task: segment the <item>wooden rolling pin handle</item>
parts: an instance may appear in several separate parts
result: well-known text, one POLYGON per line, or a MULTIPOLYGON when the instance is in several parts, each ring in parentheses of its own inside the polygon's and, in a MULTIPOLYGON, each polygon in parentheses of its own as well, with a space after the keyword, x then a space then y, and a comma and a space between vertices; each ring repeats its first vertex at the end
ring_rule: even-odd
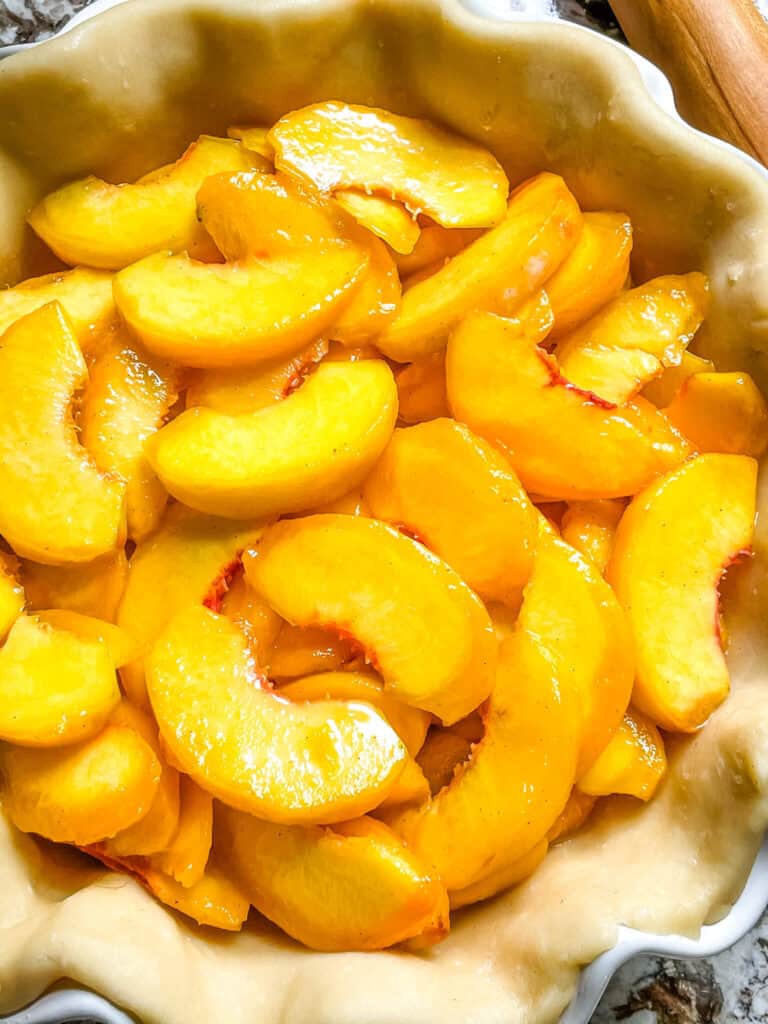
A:
POLYGON ((694 125, 738 146, 768 165, 768 25, 752 0, 611 0, 614 12, 630 44, 662 69, 671 81, 680 113, 694 125))

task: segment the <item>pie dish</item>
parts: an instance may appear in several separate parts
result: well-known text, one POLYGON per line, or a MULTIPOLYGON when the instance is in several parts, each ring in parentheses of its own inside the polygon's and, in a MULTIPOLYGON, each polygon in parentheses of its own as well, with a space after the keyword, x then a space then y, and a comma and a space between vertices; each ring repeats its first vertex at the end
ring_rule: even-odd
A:
MULTIPOLYGON (((35 251, 23 231, 23 216, 40 194, 90 169, 108 178, 127 180, 171 158, 190 136, 238 121, 269 121, 296 105, 334 96, 431 117, 491 146, 516 181, 544 166, 563 174, 585 207, 626 208, 637 225, 637 270, 643 276, 702 267, 711 277, 715 302, 708 333, 697 346, 724 368, 746 368, 765 387, 768 340, 768 186, 750 162, 667 118, 653 105, 631 61, 611 45, 564 26, 532 22, 506 25, 482 19, 453 2, 322 4, 275 2, 256 12, 246 3, 134 2, 0 67, 2 169, 0 274, 6 283, 38 271, 35 251), (173 41, 155 50, 157 38, 173 41)), ((614 945, 619 924, 647 932, 691 935, 723 914, 741 888, 768 820, 768 727, 762 714, 764 673, 765 530, 758 528, 754 560, 726 600, 734 693, 703 733, 674 745, 672 770, 657 799, 643 809, 618 798, 605 806, 583 833, 555 850, 531 881, 493 902, 460 916, 449 939, 429 954, 310 954, 257 923, 237 939, 211 939, 173 919, 131 882, 55 858, 4 823, 0 835, 0 920, 5 932, 0 978, 0 1010, 9 1011, 28 1002, 61 976, 90 986, 150 1022, 194 1019, 323 1021, 462 1020, 548 1021, 556 1019, 573 993, 580 967, 614 945)))

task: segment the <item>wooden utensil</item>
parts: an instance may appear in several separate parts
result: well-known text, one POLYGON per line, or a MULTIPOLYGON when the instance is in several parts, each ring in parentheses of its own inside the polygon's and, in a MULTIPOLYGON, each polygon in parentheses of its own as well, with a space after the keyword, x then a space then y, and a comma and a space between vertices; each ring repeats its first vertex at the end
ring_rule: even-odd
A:
POLYGON ((768 25, 757 9, 753 0, 611 0, 613 10, 630 44, 664 70, 671 81, 680 113, 695 126, 734 144, 768 165, 768 25))

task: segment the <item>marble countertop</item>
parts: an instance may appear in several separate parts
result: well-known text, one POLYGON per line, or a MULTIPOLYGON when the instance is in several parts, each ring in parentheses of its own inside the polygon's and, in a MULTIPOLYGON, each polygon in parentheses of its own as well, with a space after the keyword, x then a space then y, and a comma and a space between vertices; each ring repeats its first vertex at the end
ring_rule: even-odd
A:
MULTIPOLYGON (((758 926, 732 949, 715 957, 694 961, 674 961, 659 957, 639 956, 623 967, 614 978, 592 1020, 592 1024, 726 1024, 764 1024, 768 1019, 768 916, 767 912, 758 926)), ((27 42, 51 35, 90 0, 0 0, 0 45, 27 42)), ((563 16, 616 36, 621 36, 606 0, 509 0, 511 7, 536 4, 543 10, 555 9, 563 16)), ((768 14, 768 0, 757 0, 762 9, 768 14)))

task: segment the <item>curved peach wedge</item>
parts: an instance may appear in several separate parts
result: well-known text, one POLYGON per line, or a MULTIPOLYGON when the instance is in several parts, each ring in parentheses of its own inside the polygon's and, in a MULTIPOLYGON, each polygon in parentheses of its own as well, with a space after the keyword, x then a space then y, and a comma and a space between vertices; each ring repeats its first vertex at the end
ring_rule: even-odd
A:
MULTIPOLYGON (((232 581, 227 583, 227 590, 219 602, 206 599, 203 603, 213 611, 221 612, 234 622, 245 636, 258 666, 262 668, 270 663, 273 656, 275 642, 282 629, 287 625, 271 608, 264 599, 249 583, 243 572, 239 572, 232 581)), ((247 557, 247 551, 243 557, 247 557)))
POLYGON ((322 192, 352 188, 402 201, 412 213, 425 213, 443 227, 487 227, 502 219, 509 186, 505 173, 492 154, 478 145, 425 121, 397 115, 381 109, 327 101, 294 111, 279 119, 267 136, 274 150, 276 167, 312 184, 322 192))
POLYGON ((434 942, 448 932, 448 903, 444 887, 384 824, 367 817, 330 828, 282 827, 223 808, 217 817, 234 873, 255 909, 296 939, 313 949, 330 951, 382 949, 411 937, 422 936, 434 942))
POLYGON ((195 195, 205 178, 216 173, 249 169, 252 164, 247 152, 237 142, 202 135, 166 172, 141 183, 115 185, 91 176, 66 185, 42 199, 30 214, 28 220, 33 229, 65 263, 116 270, 159 250, 182 251, 199 240, 201 229, 196 217, 195 195))
POLYGON ((322 625, 341 628, 359 643, 384 680, 385 690, 405 703, 434 713, 449 725, 480 705, 492 688, 497 643, 485 607, 454 570, 422 546, 380 521, 338 514, 325 514, 277 523, 266 531, 246 569, 249 578, 281 616, 296 625, 322 625))
POLYGON ((604 572, 610 560, 616 528, 626 507, 624 501, 604 499, 587 502, 574 501, 569 503, 561 522, 561 533, 563 540, 591 560, 600 572, 604 572))
POLYGON ((57 630, 64 630, 85 641, 101 643, 106 649, 116 670, 136 658, 139 653, 139 647, 132 637, 122 628, 108 621, 62 608, 56 608, 37 611, 35 618, 57 630))
POLYGON ((684 383, 695 374, 714 372, 715 368, 714 363, 687 350, 682 353, 679 363, 664 368, 662 374, 646 384, 642 391, 642 395, 658 407, 663 409, 670 405, 684 383))
POLYGON ((690 446, 658 410, 642 399, 617 407, 571 385, 561 375, 554 358, 525 336, 522 324, 487 313, 474 313, 466 317, 450 339, 446 364, 449 401, 455 417, 492 443, 500 444, 526 489, 549 498, 583 500, 619 497, 634 494, 657 476, 681 463, 690 452, 690 446))
POLYGON ((451 910, 474 904, 491 898, 523 881, 531 875, 544 859, 548 850, 548 841, 542 840, 525 855, 497 868, 474 883, 462 889, 449 893, 451 910))
POLYGON ((397 372, 396 376, 399 404, 399 416, 406 424, 414 424, 450 415, 447 396, 445 373, 445 353, 439 352, 409 364, 397 372))
POLYGON ((664 411, 675 427, 691 441, 699 451, 749 455, 758 458, 763 454, 768 446, 768 404, 749 373, 695 373, 684 381, 671 403, 664 411))
POLYGON ((635 709, 629 709, 618 729, 604 750, 578 783, 579 790, 588 795, 596 797, 618 793, 633 796, 645 801, 652 797, 666 770, 667 764, 664 742, 655 724, 635 709))
POLYGON ((365 483, 364 494, 374 517, 390 522, 414 536, 454 568, 470 587, 486 600, 502 600, 520 591, 532 569, 537 533, 537 514, 511 467, 502 455, 462 424, 449 419, 439 419, 397 431, 365 483))
POLYGON ((0 643, 4 640, 8 632, 23 610, 25 603, 25 594, 18 578, 18 562, 11 556, 0 552, 0 643))
POLYGON ((390 439, 397 413, 397 391, 392 374, 384 360, 366 360, 361 362, 324 364, 300 388, 282 402, 250 414, 236 416, 201 408, 187 410, 153 437, 145 447, 146 455, 161 481, 173 496, 191 507, 210 514, 233 518, 263 517, 300 511, 340 496, 361 482, 390 439))
POLYGON ((185 255, 156 253, 125 269, 115 276, 114 293, 118 310, 149 351, 162 358, 199 368, 235 366, 293 355, 320 335, 335 319, 368 265, 368 255, 357 247, 339 243, 321 251, 304 249, 265 261, 253 260, 228 264, 195 262, 185 255))
POLYGON ((212 843, 213 813, 212 797, 185 775, 180 776, 180 806, 178 828, 164 850, 152 856, 152 864, 165 874, 171 877, 183 887, 188 888, 195 885, 205 874, 212 843))
POLYGON ((99 842, 138 821, 147 811, 154 797, 159 777, 159 765, 151 749, 132 729, 110 725, 95 737, 82 744, 56 750, 33 750, 20 747, 6 747, 1 754, 3 807, 13 823, 24 832, 35 833, 53 841, 84 846, 99 842))
POLYGON ((30 610, 65 609, 110 622, 114 621, 118 604, 125 588, 128 566, 125 550, 119 548, 89 562, 59 566, 45 565, 31 561, 22 561, 21 577, 30 610))
MULTIPOLYGON (((283 680, 330 672, 335 672, 353 660, 358 650, 350 639, 336 631, 316 626, 294 626, 277 617, 282 624, 276 637, 271 651, 267 653, 265 662, 270 678, 283 680)), ((250 556, 246 556, 243 561, 246 567, 250 556)))
POLYGON ((335 191, 334 200, 362 226, 384 241, 395 253, 408 254, 412 252, 418 240, 421 230, 415 218, 406 210, 403 204, 384 196, 372 195, 352 189, 335 191))
POLYGON ((218 866, 210 865, 201 877, 189 886, 185 886, 171 876, 150 866, 143 865, 138 869, 141 879, 149 891, 161 902, 202 925, 233 932, 239 931, 248 916, 250 905, 240 886, 236 885, 218 866))
POLYGON ((25 746, 44 747, 62 746, 86 739, 101 729, 119 698, 115 669, 109 652, 103 642, 83 639, 66 630, 54 628, 31 616, 20 616, 13 625, 0 652, 0 739, 25 746))
POLYGON ((117 546, 123 519, 124 485, 118 479, 102 474, 78 439, 69 413, 75 390, 87 381, 86 365, 71 327, 58 304, 51 303, 17 321, 3 336, 0 351, 0 493, 14 497, 0 503, 0 532, 19 555, 45 563, 89 561, 117 546))
POLYGON ((638 668, 632 702, 662 728, 684 732, 696 730, 727 696, 730 680, 720 641, 718 622, 718 581, 729 564, 751 544, 754 526, 757 464, 753 458, 737 455, 701 454, 653 483, 631 501, 618 527, 607 576, 626 611, 634 638, 638 668))
POLYGON ((451 229, 434 224, 423 228, 412 251, 407 254, 396 254, 395 259, 401 278, 405 281, 427 268, 433 267, 437 268, 483 234, 482 230, 457 228, 451 229))
POLYGON ((563 810, 547 834, 547 839, 550 844, 563 841, 568 838, 579 829, 586 822, 595 806, 597 798, 584 793, 575 785, 563 810))
POLYGON ((147 687, 163 740, 175 762, 201 786, 227 804, 279 823, 309 823, 341 821, 371 809, 381 802, 402 771, 406 755, 405 748, 385 719, 367 705, 332 701, 294 704, 263 688, 245 639, 235 625, 205 608, 193 606, 179 613, 164 631, 147 660, 147 687))
POLYGON ((550 174, 540 174, 511 195, 505 218, 494 228, 469 245, 441 268, 409 289, 403 297, 399 314, 377 339, 376 344, 386 356, 398 362, 409 362, 445 348, 448 336, 466 314, 475 309, 486 309, 501 313, 512 313, 537 292, 570 252, 577 239, 581 223, 581 213, 575 200, 560 177, 550 174))

